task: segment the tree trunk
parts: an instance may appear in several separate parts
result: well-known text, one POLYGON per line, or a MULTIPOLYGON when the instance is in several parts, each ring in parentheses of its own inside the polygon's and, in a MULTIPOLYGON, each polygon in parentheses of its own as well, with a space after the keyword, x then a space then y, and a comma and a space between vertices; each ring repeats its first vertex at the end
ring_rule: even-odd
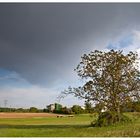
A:
POLYGON ((120 109, 120 105, 118 105, 117 110, 118 121, 120 122, 121 120, 121 114, 120 109))

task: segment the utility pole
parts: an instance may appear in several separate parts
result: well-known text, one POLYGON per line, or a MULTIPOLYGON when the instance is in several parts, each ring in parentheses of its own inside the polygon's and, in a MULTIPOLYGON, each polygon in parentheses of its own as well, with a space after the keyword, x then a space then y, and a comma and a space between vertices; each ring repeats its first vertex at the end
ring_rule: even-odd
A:
POLYGON ((4 100, 4 105, 6 109, 8 101, 8 100, 4 100))

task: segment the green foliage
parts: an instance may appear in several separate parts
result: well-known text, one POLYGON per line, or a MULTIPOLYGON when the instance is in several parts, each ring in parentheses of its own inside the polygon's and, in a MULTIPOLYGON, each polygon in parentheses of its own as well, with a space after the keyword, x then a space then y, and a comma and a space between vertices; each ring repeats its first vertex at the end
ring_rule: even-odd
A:
MULTIPOLYGON (((0 111, 1 112, 21 112, 19 113, 24 112, 22 113, 29 112, 43 112, 43 110, 42 109, 38 109, 35 107, 30 107, 29 109, 21 108, 3 108, 5 107, 2 108, 1 106, 0 111)), ((45 111, 45 110, 44 109, 44 111, 45 111)))
POLYGON ((84 85, 77 88, 74 88, 70 87, 66 90, 62 92, 61 98, 71 94, 81 99, 85 99, 85 101, 89 101, 94 103, 96 105, 96 109, 98 109, 98 113, 100 114, 103 109, 107 111, 108 112, 114 112, 120 117, 121 111, 121 106, 124 106, 130 102, 137 101, 140 99, 140 72, 138 69, 138 65, 137 63, 138 57, 137 53, 129 52, 129 53, 125 55, 121 50, 117 51, 111 50, 107 52, 104 52, 96 50, 95 51, 88 54, 84 54, 81 58, 82 58, 81 62, 78 65, 75 70, 80 77, 86 81, 84 85))
POLYGON ((16 109, 14 108, 3 108, 5 107, 2 108, 1 106, 0 111, 1 112, 15 112, 16 109))
POLYGON ((47 112, 48 114, 49 110, 45 108, 41 111, 43 112, 47 112))
POLYGON ((103 112, 101 113, 100 113, 98 118, 96 122, 92 122, 92 124, 91 122, 92 126, 101 126, 99 127, 105 126, 107 126, 120 122, 118 123, 131 122, 131 119, 128 117, 122 114, 121 113, 119 117, 118 114, 115 112, 103 112))
POLYGON ((94 108, 93 108, 91 103, 87 101, 85 103, 85 113, 93 113, 94 112, 94 108))
POLYGON ((80 108, 82 107, 78 105, 73 105, 72 109, 71 107, 73 113, 74 112, 76 114, 80 114, 84 113, 84 109, 80 108))
POLYGON ((29 112, 35 113, 40 111, 35 107, 30 107, 29 112))
POLYGON ((140 102, 138 101, 134 102, 131 102, 128 104, 121 106, 121 111, 124 112, 140 112, 140 102))
POLYGON ((138 102, 133 102, 132 107, 132 111, 139 112, 140 112, 140 101, 138 102))
POLYGON ((14 111, 19 112, 25 112, 25 109, 21 108, 18 108, 14 111))
POLYGON ((72 109, 71 108, 63 107, 61 110, 62 114, 73 114, 72 109))

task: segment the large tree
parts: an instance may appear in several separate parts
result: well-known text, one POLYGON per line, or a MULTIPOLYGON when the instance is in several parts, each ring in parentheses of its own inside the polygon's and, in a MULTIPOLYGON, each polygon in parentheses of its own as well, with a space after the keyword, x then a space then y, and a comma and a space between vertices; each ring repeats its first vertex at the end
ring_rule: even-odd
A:
POLYGON ((66 90, 61 93, 62 97, 69 94, 72 94, 77 97, 84 99, 89 102, 92 102, 99 107, 99 116, 104 108, 104 111, 114 113, 116 118, 114 122, 122 120, 121 119, 121 111, 120 107, 130 102, 139 100, 140 98, 140 73, 138 69, 138 62, 137 64, 138 57, 137 53, 129 52, 128 54, 124 54, 123 51, 117 51, 111 50, 107 52, 104 52, 96 50, 95 51, 88 54, 84 54, 81 61, 75 70, 82 79, 85 79, 85 83, 84 85, 77 88, 74 88, 70 87, 66 90))

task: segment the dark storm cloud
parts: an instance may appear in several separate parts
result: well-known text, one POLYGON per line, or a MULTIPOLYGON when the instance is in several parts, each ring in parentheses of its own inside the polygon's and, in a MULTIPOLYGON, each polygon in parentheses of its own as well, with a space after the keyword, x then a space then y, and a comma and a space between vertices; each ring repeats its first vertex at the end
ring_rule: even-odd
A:
POLYGON ((34 84, 42 84, 53 85, 53 82, 64 80, 69 80, 71 78, 73 71, 80 59, 81 54, 92 49, 102 49, 109 38, 118 36, 121 32, 137 26, 139 22, 140 4, 74 4, 50 4, 46 3, 38 4, 2 4, 1 2, 0 7, 0 67, 15 71, 20 74, 29 81, 34 84), (97 45, 102 45, 98 47, 97 45))

